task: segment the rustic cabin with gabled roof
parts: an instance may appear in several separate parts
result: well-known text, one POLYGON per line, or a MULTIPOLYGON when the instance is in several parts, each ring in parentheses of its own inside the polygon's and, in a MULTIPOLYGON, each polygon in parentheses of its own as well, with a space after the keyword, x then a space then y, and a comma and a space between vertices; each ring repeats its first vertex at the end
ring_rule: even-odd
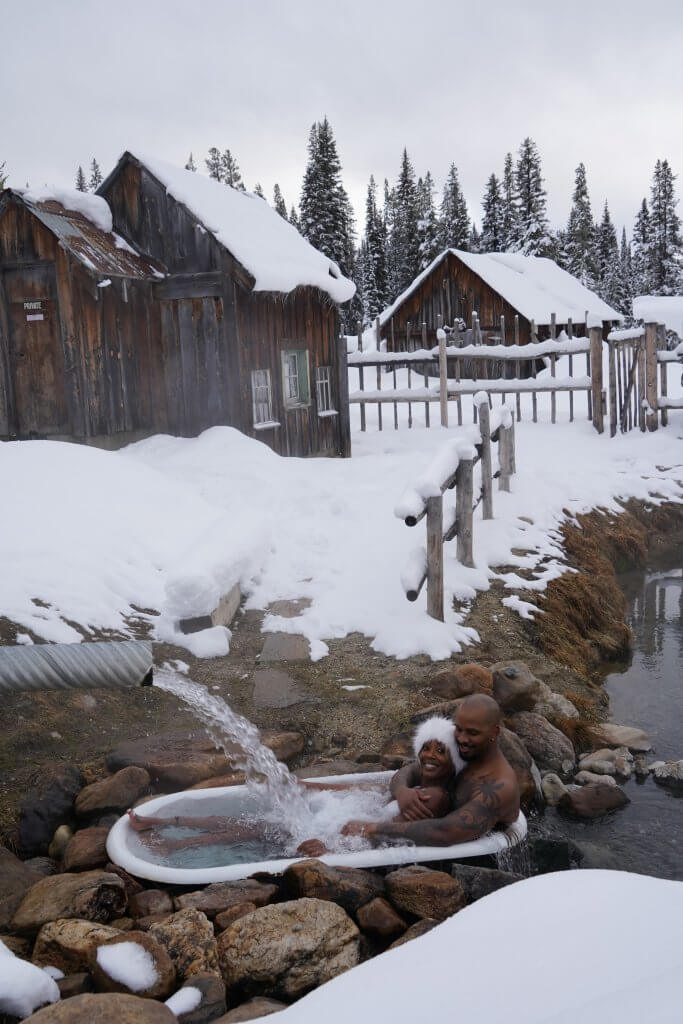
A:
POLYGON ((566 329, 569 319, 580 334, 585 331, 586 314, 602 319, 605 330, 624 317, 550 259, 507 253, 476 254, 448 248, 438 256, 380 316, 380 333, 389 351, 422 348, 422 325, 426 324, 428 347, 434 347, 439 316, 443 324, 451 325, 458 319, 469 325, 476 312, 484 341, 500 342, 501 315, 505 324, 506 342, 514 342, 515 315, 518 317, 518 342, 523 345, 531 340, 533 323, 538 341, 550 337, 553 313, 557 330, 566 329))

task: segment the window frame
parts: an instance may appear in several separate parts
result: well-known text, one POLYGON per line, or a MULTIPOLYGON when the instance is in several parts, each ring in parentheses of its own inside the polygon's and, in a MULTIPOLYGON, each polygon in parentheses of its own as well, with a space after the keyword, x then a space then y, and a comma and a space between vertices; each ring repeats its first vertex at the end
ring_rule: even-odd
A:
POLYGON ((253 427, 256 431, 280 426, 279 422, 274 418, 273 403, 272 374, 269 367, 261 369, 251 369, 250 374, 252 401, 252 415, 253 427), (257 401, 257 389, 263 389, 267 388, 267 396, 266 401, 257 401), (265 405, 268 415, 263 419, 256 417, 259 407, 263 408, 265 405), (259 375, 265 375, 266 383, 258 383, 255 379, 259 375))
POLYGON ((334 403, 333 380, 333 368, 330 364, 315 367, 315 378, 317 409, 319 417, 327 417, 339 415, 334 403), (323 401, 320 400, 322 395, 323 401))
POLYGON ((282 350, 281 357, 282 383, 283 407, 288 410, 300 408, 307 408, 311 406, 310 365, 309 353, 307 349, 290 347, 282 350), (288 381, 297 380, 297 390, 296 399, 287 394, 289 389, 288 381), (296 357, 296 376, 289 372, 288 359, 291 355, 296 357))

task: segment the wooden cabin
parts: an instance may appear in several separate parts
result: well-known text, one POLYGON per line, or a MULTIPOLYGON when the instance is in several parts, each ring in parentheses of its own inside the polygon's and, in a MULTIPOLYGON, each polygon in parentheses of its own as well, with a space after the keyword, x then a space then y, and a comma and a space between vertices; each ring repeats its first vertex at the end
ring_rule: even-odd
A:
POLYGON ((230 425, 269 444, 279 454, 301 456, 350 454, 346 349, 339 339, 337 305, 351 298, 354 287, 330 260, 313 248, 263 200, 198 175, 125 153, 91 201, 101 203, 114 219, 109 232, 54 200, 40 203, 31 193, 3 192, 0 207, 0 438, 60 437, 113 446, 156 433, 192 436, 213 425, 230 425), (75 229, 95 242, 95 254, 74 244, 75 229), (43 320, 26 320, 30 302, 40 302, 43 320))
POLYGON ((599 316, 606 330, 624 317, 551 260, 506 253, 476 254, 447 248, 430 264, 380 317, 380 333, 388 351, 416 350, 423 347, 423 324, 425 324, 427 347, 434 347, 439 316, 443 325, 452 325, 459 319, 471 327, 473 314, 477 314, 483 340, 492 343, 501 342, 501 317, 504 317, 505 341, 508 345, 515 341, 515 316, 519 344, 529 343, 535 327, 535 341, 550 337, 552 314, 555 314, 557 331, 567 328, 570 318, 575 333, 584 334, 587 312, 592 316, 599 316))

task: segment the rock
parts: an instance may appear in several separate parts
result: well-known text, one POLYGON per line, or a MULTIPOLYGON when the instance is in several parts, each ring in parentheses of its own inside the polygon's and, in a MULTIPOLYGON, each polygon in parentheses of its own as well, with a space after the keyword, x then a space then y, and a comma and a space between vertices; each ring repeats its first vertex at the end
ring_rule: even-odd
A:
MULTIPOLYGON (((464 698, 456 698, 456 699, 445 701, 431 705, 422 709, 411 716, 411 724, 418 725, 429 718, 437 715, 452 719, 464 698)), ((412 733, 411 736, 411 759, 415 759, 412 753, 412 733)))
POLYGON ((402 945, 405 943, 421 936, 432 930, 439 922, 433 919, 424 918, 413 924, 406 930, 404 934, 394 941, 389 948, 392 949, 402 945))
POLYGON ((177 1017, 180 1024, 207 1024, 226 1012, 226 991, 224 981, 215 973, 199 973, 192 976, 182 988, 192 987, 201 993, 201 1001, 194 1009, 183 1013, 177 1013, 177 1017))
POLYGON ((73 765, 58 764, 44 766, 41 772, 42 781, 39 789, 27 796, 22 803, 19 812, 19 844, 21 855, 28 857, 46 854, 56 828, 71 817, 75 798, 83 786, 84 780, 81 772, 73 765))
POLYGON ((173 913, 160 913, 145 916, 134 920, 133 925, 137 930, 148 931, 153 925, 162 923, 169 920, 173 913))
POLYGON ((110 862, 104 867, 107 872, 115 874, 123 881, 128 901, 136 894, 143 891, 143 885, 136 879, 121 867, 110 862))
POLYGON ((265 997, 256 997, 241 1004, 217 1020, 212 1024, 240 1024, 260 1018, 287 1008, 287 1004, 265 997))
POLYGON ((565 697, 551 690, 546 683, 539 681, 539 687, 540 695, 539 700, 532 710, 536 713, 548 718, 558 717, 572 719, 578 719, 579 713, 574 704, 565 697))
POLYGON ((29 939, 7 934, 0 934, 0 941, 16 956, 21 959, 30 960, 32 944, 29 939))
POLYGON ((343 909, 332 902, 303 898, 295 901, 260 908, 235 922, 218 937, 219 958, 223 977, 229 990, 252 994, 269 994, 294 999, 357 964, 359 960, 359 930, 343 909))
POLYGON ((645 757, 641 755, 634 758, 634 770, 637 778, 643 779, 648 777, 649 772, 645 757))
POLYGON ((93 991, 93 984, 91 976, 88 972, 81 972, 76 974, 68 975, 56 981, 60 992, 61 999, 65 1000, 84 993, 88 993, 93 991))
POLYGON ((284 731, 272 729, 264 729, 259 732, 263 744, 271 749, 278 759, 288 764, 301 754, 304 748, 304 736, 298 731, 284 731))
POLYGON ((578 785, 582 786, 593 783, 604 784, 615 786, 617 785, 616 780, 611 774, 602 774, 595 772, 582 769, 574 776, 574 782, 578 785))
POLYGON ((562 774, 567 774, 575 768, 575 753, 571 741, 543 717, 532 712, 522 711, 513 715, 510 721, 510 727, 520 737, 531 756, 540 766, 562 774))
POLYGON ((26 1018, 25 1024, 177 1024, 177 1017, 166 1007, 160 1003, 138 997, 111 993, 112 994, 83 994, 51 1005, 26 1018))
POLYGON ((245 784, 246 776, 244 772, 240 771, 228 772, 222 775, 209 778, 195 784, 189 787, 190 790, 196 790, 231 787, 230 786, 245 784))
POLYGON ((26 866, 20 859, 4 847, 0 847, 0 931, 6 929, 19 905, 24 894, 30 887, 40 880, 40 874, 26 866))
POLYGON ((547 772, 542 779, 542 789, 545 800, 551 806, 556 806, 563 795, 567 792, 567 788, 558 775, 552 772, 547 772))
POLYGON ((523 880, 524 876, 514 873, 493 869, 456 863, 452 863, 451 874, 459 882, 463 889, 467 905, 507 885, 523 880))
POLYGON ((113 919, 109 922, 109 926, 118 930, 119 931, 128 931, 138 926, 136 921, 134 921, 131 917, 126 916, 113 919))
POLYGON ((390 872, 385 879, 387 894, 392 904, 399 910, 405 911, 420 918, 429 918, 441 921, 455 913, 465 905, 465 896, 463 888, 458 881, 445 872, 418 866, 409 866, 390 872))
POLYGON ((622 778, 627 779, 633 774, 634 760, 633 755, 624 747, 616 751, 615 764, 616 774, 622 778))
POLYGON ((383 897, 376 897, 358 909, 356 916, 356 921, 363 932, 375 938, 383 940, 392 940, 406 931, 408 924, 383 897))
POLYGON ((152 925, 148 931, 167 951, 175 967, 179 980, 184 980, 195 974, 220 973, 216 940, 213 927, 205 914, 194 908, 188 908, 171 915, 167 920, 152 925))
POLYGON ((438 695, 445 699, 452 699, 461 698, 474 693, 482 693, 491 694, 493 687, 493 677, 490 670, 476 664, 468 664, 459 666, 449 666, 439 671, 430 679, 429 686, 438 695))
POLYGON ((402 732, 392 736, 390 739, 385 742, 381 750, 382 764, 386 763, 390 767, 394 766, 401 767, 403 763, 414 760, 414 756, 412 742, 412 733, 402 732))
POLYGON ((146 917, 151 915, 170 914, 173 910, 173 900, 165 890, 155 889, 148 889, 134 895, 129 900, 129 912, 135 918, 146 917))
POLYGON ((335 902, 344 908, 348 913, 353 914, 364 904, 384 893, 384 884, 382 879, 371 872, 353 868, 341 868, 331 867, 316 859, 299 861, 291 866, 284 872, 283 881, 286 893, 292 898, 308 897, 335 902))
POLYGON ((310 765, 296 769, 293 774, 298 778, 303 780, 336 775, 345 774, 361 773, 370 770, 367 764, 360 764, 354 761, 350 761, 337 759, 327 761, 310 765))
POLYGON ((591 842, 581 841, 574 841, 573 845, 579 858, 579 868, 584 869, 615 870, 625 870, 624 866, 616 855, 606 847, 591 842))
POLYGON ((118 771, 112 776, 87 786, 78 794, 75 803, 75 811, 78 816, 86 816, 111 810, 124 811, 132 805, 150 784, 150 776, 145 769, 132 765, 118 771))
POLYGON ((234 906, 217 914, 214 920, 214 925, 218 931, 222 931, 235 921, 257 909, 256 904, 249 902, 245 902, 234 906))
POLYGON ((613 723, 603 723, 592 728, 592 733, 596 741, 610 747, 627 747, 632 753, 646 752, 652 749, 650 738, 643 730, 633 727, 620 725, 613 723))
POLYGON ((122 915, 126 905, 125 886, 118 876, 103 871, 91 871, 73 874, 67 873, 43 878, 26 891, 11 923, 12 930, 20 934, 33 934, 48 922, 63 918, 105 922, 122 915))
POLYGON ((69 825, 63 824, 56 829, 52 839, 48 848, 48 854, 50 858, 59 861, 62 857, 65 849, 74 834, 73 830, 69 825))
POLYGON ((535 874, 541 874, 573 869, 579 866, 580 858, 576 846, 570 839, 553 839, 544 837, 529 840, 530 855, 535 874))
POLYGON ((217 913, 239 903, 252 902, 259 908, 272 901, 278 890, 278 886, 271 884, 264 884, 251 879, 241 881, 213 883, 203 889, 184 894, 174 899, 176 909, 196 908, 200 910, 210 918, 214 918, 217 913))
POLYGON ((528 810, 537 800, 540 792, 532 772, 533 761, 528 751, 518 736, 503 726, 499 738, 499 746, 504 756, 515 772, 520 790, 520 801, 523 809, 528 810))
POLYGON ((492 695, 505 712, 530 711, 538 702, 541 696, 539 681, 531 672, 525 663, 517 661, 507 661, 494 664, 491 668, 493 679, 492 695))
POLYGON ((578 766, 581 771, 585 770, 600 775, 614 775, 616 772, 616 758, 615 751, 608 749, 600 749, 588 754, 581 755, 578 766))
POLYGON ((613 810, 623 807, 630 802, 629 798, 619 786, 602 783, 590 783, 580 788, 567 792, 558 805, 559 809, 569 815, 581 818, 594 818, 613 810))
POLYGON ((66 974, 78 973, 88 969, 90 954, 100 943, 117 937, 120 933, 117 929, 83 920, 58 919, 45 924, 38 934, 33 951, 32 961, 39 966, 55 966, 66 974))
POLYGON ((59 871, 59 866, 57 862, 48 856, 42 857, 43 856, 30 858, 24 861, 24 866, 29 869, 36 872, 39 876, 44 877, 55 874, 59 871))
POLYGON ((76 871, 100 867, 107 863, 106 840, 109 833, 109 828, 96 826, 78 831, 68 842, 63 852, 63 867, 65 871, 76 871))
POLYGON ((655 781, 662 785, 675 789, 679 789, 683 788, 683 759, 676 761, 670 761, 662 763, 655 763, 652 772, 655 781))
POLYGON ((121 993, 135 995, 149 999, 166 999, 174 989, 176 982, 176 971, 166 950, 151 934, 138 931, 130 931, 104 941, 91 951, 89 959, 89 968, 96 990, 103 992, 121 993))

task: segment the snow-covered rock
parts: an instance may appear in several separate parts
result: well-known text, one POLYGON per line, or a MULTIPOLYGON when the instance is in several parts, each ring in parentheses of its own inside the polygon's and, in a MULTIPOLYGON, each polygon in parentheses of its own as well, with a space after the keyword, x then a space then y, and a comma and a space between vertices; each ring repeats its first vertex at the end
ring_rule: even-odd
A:
POLYGON ((0 1013, 22 1018, 27 1017, 39 1007, 60 1000, 60 993, 56 981, 45 971, 33 964, 17 957, 0 941, 0 1013))

